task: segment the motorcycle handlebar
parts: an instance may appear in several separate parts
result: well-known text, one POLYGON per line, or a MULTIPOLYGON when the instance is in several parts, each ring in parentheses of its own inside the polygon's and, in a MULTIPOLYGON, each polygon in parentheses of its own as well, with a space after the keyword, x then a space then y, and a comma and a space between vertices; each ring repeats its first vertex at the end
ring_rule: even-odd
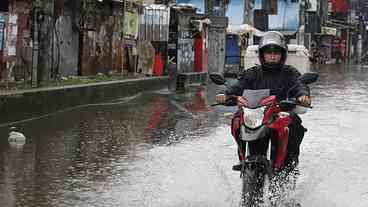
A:
POLYGON ((237 96, 233 95, 228 95, 226 98, 225 102, 223 103, 216 103, 209 105, 212 106, 216 106, 220 105, 229 106, 235 106, 237 103, 236 98, 237 100, 237 96))
MULTIPOLYGON (((295 99, 289 99, 287 100, 283 100, 279 102, 280 107, 284 110, 282 111, 291 111, 297 106, 299 106, 311 109, 314 107, 310 106, 306 106, 300 103, 295 99)), ((216 103, 209 105, 212 107, 220 105, 227 106, 235 106, 237 103, 237 96, 233 95, 229 95, 224 103, 216 103)))
POLYGON ((305 107, 308 108, 314 108, 311 106, 307 106, 300 103, 296 100, 292 99, 293 100, 288 99, 290 100, 283 100, 279 102, 279 105, 282 105, 280 106, 284 105, 299 106, 305 107))

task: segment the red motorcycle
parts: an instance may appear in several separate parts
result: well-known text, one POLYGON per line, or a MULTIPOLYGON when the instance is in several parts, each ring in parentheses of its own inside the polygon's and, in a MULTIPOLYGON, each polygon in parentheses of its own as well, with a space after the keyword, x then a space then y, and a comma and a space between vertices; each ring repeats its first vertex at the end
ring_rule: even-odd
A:
MULTIPOLYGON (((240 165, 235 165, 232 170, 239 170, 242 181, 242 206, 248 207, 261 206, 265 205, 265 200, 269 200, 269 206, 278 206, 280 201, 280 190, 285 183, 286 177, 282 173, 285 166, 285 160, 287 156, 287 150, 289 129, 288 126, 291 122, 291 113, 293 112, 298 114, 306 112, 310 107, 306 107, 298 104, 296 100, 291 98, 278 102, 276 96, 270 95, 268 89, 260 90, 245 90, 243 96, 247 102, 247 106, 241 106, 239 111, 241 123, 239 136, 238 140, 242 140, 245 155, 242 159, 240 165)), ((318 73, 306 73, 300 77, 300 81, 305 84, 309 84, 318 80, 318 73)), ((229 82, 220 74, 210 74, 210 78, 215 84, 228 86, 229 82)), ((235 105, 238 97, 230 95, 224 105, 235 105)), ((288 206, 299 206, 295 203, 293 204, 288 204, 288 206)))

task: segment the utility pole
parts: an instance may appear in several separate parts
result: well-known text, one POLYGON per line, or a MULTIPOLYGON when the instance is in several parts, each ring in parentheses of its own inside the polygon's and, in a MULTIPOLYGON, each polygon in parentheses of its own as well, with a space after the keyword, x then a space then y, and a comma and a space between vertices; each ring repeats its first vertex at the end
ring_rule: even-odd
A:
POLYGON ((306 4, 309 3, 305 0, 301 0, 299 4, 299 19, 300 21, 298 29, 298 44, 306 46, 308 48, 310 48, 310 42, 308 37, 308 39, 306 42, 306 38, 307 40, 305 33, 306 19, 306 10, 308 5, 306 4), (300 28, 305 28, 302 30, 300 30, 300 28))
POLYGON ((248 24, 252 26, 254 26, 253 19, 253 11, 252 13, 254 6, 254 0, 245 0, 244 5, 244 12, 243 23, 248 24))
POLYGON ((322 20, 321 23, 324 27, 327 23, 328 19, 328 9, 329 9, 328 5, 328 1, 323 0, 319 2, 321 3, 320 9, 320 13, 322 18, 320 19, 322 20))
POLYGON ((33 22, 32 20, 33 26, 33 37, 32 62, 32 79, 31 86, 34 87, 38 87, 38 68, 39 48, 39 27, 38 23, 40 16, 40 9, 41 9, 39 0, 35 0, 32 2, 33 18, 33 22))
MULTIPOLYGON (((126 52, 125 41, 125 28, 126 14, 127 0, 123 0, 123 11, 122 18, 123 30, 121 35, 122 39, 123 51, 124 57, 127 57, 126 53, 127 51, 126 52)), ((124 60, 123 58, 122 63, 121 73, 124 74, 124 70, 125 70, 124 66, 125 62, 124 64, 124 60)))

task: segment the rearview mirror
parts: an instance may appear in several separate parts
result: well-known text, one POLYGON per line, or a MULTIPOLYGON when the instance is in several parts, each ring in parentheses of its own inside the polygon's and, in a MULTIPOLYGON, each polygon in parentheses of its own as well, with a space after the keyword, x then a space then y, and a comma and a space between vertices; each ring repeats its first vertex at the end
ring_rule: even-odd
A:
POLYGON ((209 76, 209 77, 212 81, 213 82, 218 85, 224 85, 226 81, 222 74, 218 73, 211 73, 209 76))
POLYGON ((308 85, 309 84, 310 84, 317 81, 319 76, 318 73, 313 72, 310 72, 306 73, 299 77, 300 82, 301 82, 308 85))

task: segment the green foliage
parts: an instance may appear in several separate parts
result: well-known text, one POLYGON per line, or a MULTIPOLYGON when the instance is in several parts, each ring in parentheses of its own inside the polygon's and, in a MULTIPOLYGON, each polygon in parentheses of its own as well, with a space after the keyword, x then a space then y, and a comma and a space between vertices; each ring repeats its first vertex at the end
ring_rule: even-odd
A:
MULTIPOLYGON (((100 75, 90 76, 75 76, 63 77, 59 79, 55 80, 53 80, 43 81, 39 83, 39 88, 60 87, 60 86, 77 85, 95 83, 100 82, 104 82, 120 80, 128 79, 129 77, 126 75, 118 74, 108 75, 98 74, 100 75)), ((31 82, 30 80, 28 81, 22 81, 8 82, 6 85, 6 82, 0 82, 0 91, 7 91, 20 90, 31 89, 31 82)))

